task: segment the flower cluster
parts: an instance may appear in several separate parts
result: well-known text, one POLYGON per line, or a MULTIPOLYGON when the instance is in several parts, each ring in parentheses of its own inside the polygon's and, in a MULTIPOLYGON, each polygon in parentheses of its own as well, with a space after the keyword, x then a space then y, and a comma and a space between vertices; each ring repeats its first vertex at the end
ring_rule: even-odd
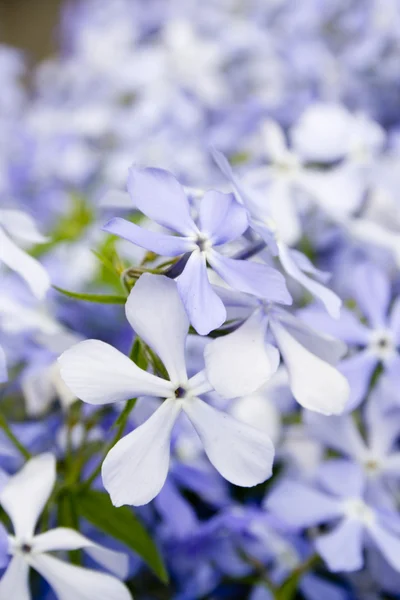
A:
POLYGON ((400 391, 400 142, 400 6, 396 0, 273 2, 122 0, 66 2, 60 19, 60 51, 32 68, 19 50, 0 45, 0 517, 0 600, 127 600, 131 599, 368 600, 400 599, 400 391))

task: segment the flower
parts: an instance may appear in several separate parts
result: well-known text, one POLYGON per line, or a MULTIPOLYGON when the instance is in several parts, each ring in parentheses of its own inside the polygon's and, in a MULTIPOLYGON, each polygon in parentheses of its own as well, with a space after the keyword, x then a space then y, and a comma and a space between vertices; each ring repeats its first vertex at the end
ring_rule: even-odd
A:
POLYGON ((0 263, 3 263, 11 269, 18 273, 26 282, 35 296, 39 299, 43 299, 50 286, 50 279, 44 267, 35 259, 19 248, 13 240, 12 236, 22 241, 32 243, 41 243, 45 242, 47 238, 43 237, 37 230, 34 222, 31 217, 22 211, 9 209, 0 209, 0 263))
MULTIPOLYGON (((119 441, 109 452, 103 464, 102 473, 104 485, 116 507, 124 504, 141 505, 153 499, 163 487, 169 468, 171 432, 180 413, 186 413, 201 440, 208 458, 224 478, 237 485, 251 487, 267 479, 271 474, 274 451, 272 443, 264 433, 212 407, 197 396, 213 390, 203 370, 188 379, 184 354, 189 322, 175 282, 164 276, 143 274, 135 285, 126 303, 126 317, 138 336, 156 352, 164 363, 170 379, 166 380, 141 369, 125 355, 106 343, 95 340, 86 340, 64 352, 59 359, 62 379, 77 397, 90 404, 101 405, 125 400, 139 396, 154 396, 166 399, 149 419, 119 441)), ((214 389, 218 392, 220 382, 215 378, 214 389)))
MULTIPOLYGON (((335 318, 339 317, 341 305, 341 300, 334 292, 318 281, 326 280, 326 274, 322 273, 315 269, 306 256, 297 250, 290 248, 288 244, 298 240, 301 233, 294 210, 286 185, 292 186, 292 179, 290 174, 278 183, 281 189, 269 191, 265 194, 255 187, 242 182, 233 172, 229 163, 222 153, 214 149, 213 154, 214 159, 224 175, 232 184, 238 198, 247 211, 250 226, 265 242, 274 256, 278 256, 284 271, 314 296, 321 301, 330 315, 335 318), (278 208, 273 209, 272 202, 274 192, 276 194, 275 203, 278 208), (293 224, 288 225, 287 214, 291 215, 289 219, 293 224), (314 275, 315 279, 311 279, 310 275, 314 275), (288 177, 288 182, 284 180, 288 177)), ((275 141, 278 145, 282 144, 282 131, 274 131, 275 141)), ((294 158, 282 147, 279 151, 289 160, 294 158)), ((298 166, 293 167, 297 172, 298 166)))
POLYGON ((366 543, 375 545, 393 569, 400 571, 400 541, 397 514, 386 511, 382 511, 364 501, 365 479, 359 466, 345 460, 324 462, 319 481, 323 490, 310 485, 288 480, 282 481, 272 492, 266 500, 266 507, 276 516, 295 529, 301 529, 322 524, 334 524, 329 532, 317 536, 315 540, 316 550, 323 558, 331 572, 360 570, 364 565, 363 548, 366 543))
POLYGON ((269 332, 273 336, 287 368, 290 388, 295 398, 303 407, 326 415, 342 413, 349 397, 349 386, 344 376, 333 366, 346 352, 346 345, 330 336, 322 335, 280 307, 264 302, 245 294, 227 292, 221 289, 219 293, 224 299, 226 306, 240 308, 245 316, 245 320, 233 333, 217 339, 207 346, 205 353, 208 379, 224 397, 240 396, 252 393, 266 383, 279 367, 279 351, 268 340, 269 332))
POLYGON ((83 549, 97 562, 120 577, 126 576, 128 567, 127 556, 122 553, 113 551, 97 544, 72 529, 60 527, 35 535, 34 531, 40 515, 53 489, 56 478, 56 463, 53 454, 42 454, 28 461, 24 467, 6 483, 0 493, 0 503, 10 518, 14 529, 14 534, 9 536, 9 545, 8 552, 11 556, 11 560, 0 582, 0 600, 9 600, 13 598, 20 600, 30 600, 31 596, 29 589, 29 568, 32 567, 46 579, 59 599, 87 600, 93 598, 100 600, 130 600, 131 596, 125 585, 114 576, 69 564, 49 554, 50 552, 83 549))
POLYGON ((292 302, 283 277, 277 270, 264 264, 230 258, 221 254, 214 249, 240 237, 248 227, 246 212, 236 201, 233 195, 211 190, 206 192, 200 204, 198 225, 191 217, 189 201, 182 186, 171 174, 163 169, 131 167, 128 182, 128 190, 137 208, 154 221, 173 232, 178 232, 177 236, 147 230, 121 218, 115 218, 108 222, 103 229, 158 254, 168 256, 177 256, 186 255, 187 261, 183 270, 177 281, 179 292, 191 322, 198 333, 207 334, 225 321, 226 313, 223 303, 213 291, 208 279, 207 262, 230 287, 288 305, 292 302))

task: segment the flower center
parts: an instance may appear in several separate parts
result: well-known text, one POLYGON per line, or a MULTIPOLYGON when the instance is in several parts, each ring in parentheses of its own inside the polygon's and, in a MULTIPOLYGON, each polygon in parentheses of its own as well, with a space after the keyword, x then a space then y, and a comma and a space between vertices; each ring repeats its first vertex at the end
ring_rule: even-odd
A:
POLYGON ((378 460, 373 458, 366 460, 364 463, 364 467, 366 471, 369 475, 373 475, 377 474, 380 470, 380 464, 378 460))
POLYGON ((200 235, 196 238, 195 242, 201 252, 204 252, 211 248, 211 243, 209 239, 204 235, 200 235))
POLYGON ((371 351, 381 360, 385 360, 389 358, 394 354, 396 349, 393 337, 392 332, 388 330, 383 329, 381 330, 376 330, 372 332, 370 338, 368 346, 371 351))
POLYGON ((20 549, 23 554, 28 554, 32 551, 32 547, 31 545, 27 543, 23 543, 20 547, 20 549))
POLYGON ((180 387, 176 388, 175 393, 174 391, 175 396, 177 399, 181 399, 185 397, 186 395, 186 391, 183 387, 179 386, 180 387))
POLYGON ((345 505, 344 506, 347 517, 355 519, 361 521, 363 524, 368 525, 372 524, 375 519, 374 511, 359 498, 352 498, 345 501, 345 505))

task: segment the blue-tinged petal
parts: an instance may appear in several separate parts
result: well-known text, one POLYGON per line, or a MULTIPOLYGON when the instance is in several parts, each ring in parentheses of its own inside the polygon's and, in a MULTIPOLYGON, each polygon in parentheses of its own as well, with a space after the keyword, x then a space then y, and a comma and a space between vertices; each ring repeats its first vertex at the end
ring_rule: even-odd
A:
POLYGON ((307 573, 300 581, 299 588, 304 595, 308 600, 349 600, 349 595, 346 590, 335 583, 331 582, 313 574, 314 573, 307 573))
POLYGON ((352 519, 346 519, 330 533, 319 536, 315 542, 315 546, 318 553, 322 556, 330 571, 335 572, 339 572, 343 571, 348 572, 356 571, 361 569, 363 565, 363 546, 364 526, 360 521, 352 519))
POLYGON ((0 345, 0 383, 7 381, 8 377, 6 358, 5 353, 2 347, 0 345))
POLYGON ((362 498, 364 491, 366 482, 365 473, 360 465, 349 460, 343 459, 331 459, 321 464, 318 474, 318 481, 328 492, 336 496, 344 498, 362 498))
POLYGON ((206 335, 211 331, 219 327, 226 320, 226 310, 222 301, 213 289, 208 279, 205 255, 199 251, 194 251, 191 255, 182 273, 177 280, 178 290, 188 315, 191 323, 198 333, 202 335, 206 335))
POLYGON ((341 309, 339 319, 335 319, 326 313, 323 307, 314 304, 300 310, 297 314, 312 327, 321 332, 323 332, 338 338, 351 345, 365 346, 368 344, 370 336, 370 330, 357 318, 356 314, 352 312, 344 306, 341 309))
POLYGON ((349 415, 337 416, 325 416, 308 410, 304 415, 304 419, 311 436, 319 441, 328 448, 357 459, 365 455, 366 447, 361 435, 354 421, 349 415))
POLYGON ((248 227, 248 220, 246 211, 236 200, 233 194, 227 194, 211 190, 206 193, 202 199, 200 204, 199 213, 200 228, 202 233, 206 235, 214 245, 222 244, 236 239, 243 234, 248 227))
POLYGON ((175 537, 182 538, 191 534, 196 527, 198 522, 195 511, 190 502, 187 501, 174 484, 171 477, 168 477, 165 484, 156 498, 155 497, 154 503, 163 520, 163 522, 169 529, 170 534, 175 537))
POLYGON ((221 152, 214 148, 211 150, 214 160, 224 175, 232 184, 238 198, 252 216, 251 223, 252 228, 263 238, 273 255, 278 255, 278 250, 277 245, 273 234, 268 226, 263 222, 258 219, 254 218, 254 213, 258 213, 258 206, 264 204, 263 199, 258 197, 255 190, 248 191, 246 187, 234 173, 227 159, 221 152))
POLYGON ((354 410, 366 397, 372 375, 378 363, 377 357, 369 351, 365 350, 342 361, 339 366, 340 371, 346 378, 350 386, 350 395, 348 403, 345 408, 346 412, 354 410))
POLYGON ((387 313, 391 296, 391 288, 389 279, 382 269, 371 263, 368 263, 357 266, 353 275, 354 286, 353 284, 353 294, 361 310, 371 324, 375 328, 381 328, 385 327, 387 319, 387 313))
POLYGON ((390 329, 393 334, 396 343, 400 346, 400 298, 396 298, 393 303, 390 313, 389 323, 390 325, 390 329))
POLYGON ((278 242, 279 254, 279 258, 282 265, 287 274, 297 281, 315 297, 321 301, 325 306, 330 315, 335 318, 339 318, 342 302, 338 296, 331 290, 320 283, 312 279, 301 270, 291 256, 288 247, 282 242, 278 242))
POLYGON ((141 247, 163 256, 170 256, 172 257, 181 255, 194 249, 194 243, 187 239, 163 233, 151 231, 141 227, 122 218, 116 217, 108 222, 103 228, 103 230, 120 237, 141 247))
POLYGON ((343 512, 340 502, 325 493, 315 489, 305 484, 293 481, 285 481, 277 485, 267 497, 265 504, 267 509, 284 522, 294 528, 305 528, 325 523, 342 516, 343 512))
POLYGON ((376 520, 373 524, 369 526, 368 531, 369 535, 374 541, 376 545, 387 561, 396 571, 400 571, 400 537, 394 533, 385 528, 376 520))
POLYGON ((220 277, 234 289, 251 294, 269 301, 285 304, 292 304, 292 299, 287 289, 285 280, 281 273, 272 267, 265 264, 244 260, 238 260, 226 257, 212 250, 207 253, 207 258, 210 264, 220 277))
POLYGON ((132 166, 129 171, 128 184, 128 190, 137 208, 147 216, 156 222, 183 235, 188 235, 198 232, 197 228, 190 214, 190 206, 183 187, 171 173, 162 169, 132 166))

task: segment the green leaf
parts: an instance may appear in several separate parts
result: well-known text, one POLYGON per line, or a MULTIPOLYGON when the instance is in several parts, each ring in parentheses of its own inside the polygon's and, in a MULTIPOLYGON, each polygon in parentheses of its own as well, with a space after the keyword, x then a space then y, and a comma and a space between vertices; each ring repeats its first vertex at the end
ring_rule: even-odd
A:
POLYGON ((145 348, 143 343, 141 339, 137 336, 134 341, 130 353, 130 357, 133 362, 142 369, 146 370, 148 366, 148 361, 145 352, 145 348))
POLYGON ((112 504, 108 494, 94 490, 84 489, 77 495, 77 508, 81 516, 99 529, 125 544, 131 549, 137 553, 159 578, 164 583, 168 583, 168 575, 161 556, 155 544, 143 526, 128 507, 115 508, 112 504))
POLYGON ((60 293, 70 298, 88 302, 106 304, 125 304, 128 298, 124 296, 114 295, 106 295, 72 292, 64 289, 57 286, 51 286, 55 289, 60 293))

